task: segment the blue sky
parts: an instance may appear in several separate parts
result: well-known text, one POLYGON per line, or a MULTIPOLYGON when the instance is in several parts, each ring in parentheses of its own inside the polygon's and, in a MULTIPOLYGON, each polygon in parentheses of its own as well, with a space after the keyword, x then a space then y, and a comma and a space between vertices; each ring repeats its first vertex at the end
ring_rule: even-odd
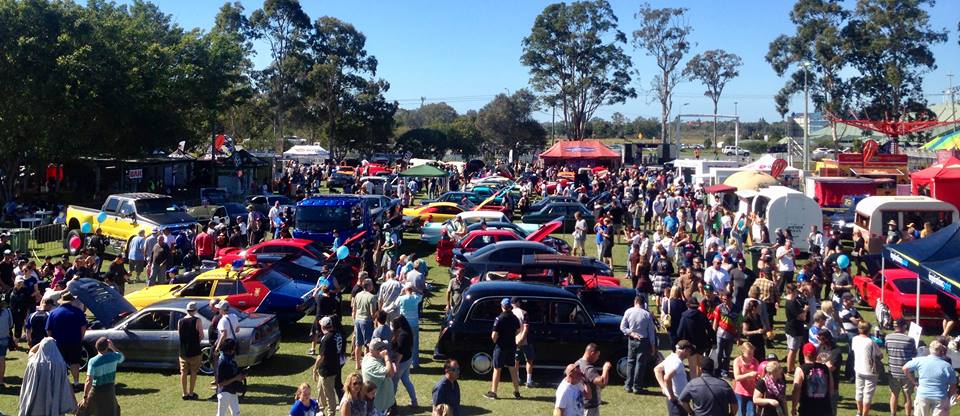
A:
MULTIPOLYGON (((465 1, 443 0, 302 0, 303 7, 312 20, 324 15, 330 15, 353 24, 367 36, 367 50, 379 60, 378 76, 392 83, 388 98, 397 100, 403 108, 416 108, 422 96, 429 102, 445 101, 461 112, 481 107, 497 94, 527 87, 529 76, 527 69, 519 63, 522 39, 527 36, 535 18, 551 2, 526 0, 481 0, 465 1)), ((727 84, 720 102, 720 114, 734 114, 734 103, 743 120, 778 119, 772 97, 783 83, 764 59, 770 41, 782 33, 793 33, 788 14, 794 2, 789 0, 758 1, 736 0, 682 0, 678 1, 650 1, 654 7, 686 7, 696 46, 690 55, 710 49, 720 48, 740 55, 744 62, 739 77, 727 84)), ((960 73, 960 47, 956 30, 960 15, 960 0, 940 0, 931 11, 933 28, 949 28, 949 41, 933 47, 938 68, 925 76, 925 91, 931 104, 943 102, 948 73, 960 73)), ((657 69, 652 59, 628 45, 626 49, 640 73, 640 80, 633 82, 641 96, 622 105, 602 107, 596 114, 606 118, 616 110, 631 118, 639 116, 658 117, 660 105, 644 95, 657 69)), ((221 2, 209 0, 163 0, 158 2, 162 10, 173 15, 176 22, 186 28, 210 28, 221 2)), ((683 112, 705 114, 712 113, 712 104, 703 94, 703 86, 694 82, 683 82, 676 89, 674 110, 688 103, 683 112)), ((612 0, 612 5, 620 23, 620 29, 629 35, 637 26, 634 14, 642 2, 612 0)), ((259 54, 253 59, 258 68, 266 65, 270 58, 264 45, 258 45, 259 54)), ((262 1, 244 0, 248 14, 261 6, 262 1)), ((802 95, 792 100, 791 111, 802 112, 802 95)), ((537 115, 540 120, 550 120, 550 108, 537 115)))

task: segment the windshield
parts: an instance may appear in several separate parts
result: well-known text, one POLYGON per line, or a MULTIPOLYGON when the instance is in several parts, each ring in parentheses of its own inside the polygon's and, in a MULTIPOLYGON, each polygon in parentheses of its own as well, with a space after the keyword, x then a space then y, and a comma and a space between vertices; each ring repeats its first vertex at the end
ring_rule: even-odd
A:
POLYGON ((334 230, 341 230, 351 228, 358 228, 362 227, 362 213, 360 205, 358 204, 353 206, 301 206, 297 207, 296 217, 296 227, 301 230, 317 232, 330 232, 334 230))
POLYGON ((304 256, 298 256, 291 261, 292 263, 302 267, 317 271, 322 271, 322 264, 318 260, 304 256))
POLYGON ((141 215, 148 214, 160 214, 178 212, 185 212, 185 208, 180 204, 171 198, 157 198, 153 199, 143 199, 135 201, 137 213, 141 215))
POLYGON ((230 217, 234 218, 238 216, 243 216, 244 218, 247 214, 246 208, 242 205, 237 203, 227 203, 223 205, 230 217))
POLYGON ((228 196, 226 191, 222 189, 205 189, 201 191, 201 200, 206 202, 210 204, 225 204, 228 200, 228 196))
POLYGON ((291 280, 283 275, 273 270, 268 270, 257 275, 257 279, 265 286, 272 291, 276 290, 286 284, 291 280))

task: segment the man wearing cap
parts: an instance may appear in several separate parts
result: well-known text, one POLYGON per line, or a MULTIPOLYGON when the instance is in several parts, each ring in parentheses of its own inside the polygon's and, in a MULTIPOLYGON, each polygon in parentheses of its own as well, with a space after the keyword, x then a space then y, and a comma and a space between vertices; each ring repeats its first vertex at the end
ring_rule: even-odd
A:
POLYGON ((666 397, 666 403, 669 416, 688 416, 679 402, 678 398, 688 382, 686 370, 683 363, 694 351, 694 346, 688 340, 682 340, 677 343, 673 352, 654 368, 655 377, 663 393, 666 397))
POLYGON ((323 335, 320 341, 319 353, 314 366, 314 376, 317 382, 319 401, 324 414, 333 415, 338 404, 337 393, 335 385, 337 376, 340 372, 340 357, 343 350, 343 339, 335 329, 333 321, 329 316, 322 317, 319 324, 323 335))
POLYGON ((887 224, 888 228, 886 234, 886 244, 896 244, 901 242, 903 238, 901 233, 898 228, 896 220, 891 219, 887 224))
POLYGON ((197 303, 192 301, 187 304, 187 315, 179 320, 177 324, 179 339, 179 354, 180 376, 183 400, 194 400, 198 398, 194 390, 199 369, 201 365, 201 340, 203 336, 203 330, 201 321, 196 315, 197 303))
POLYGON ((916 343, 906 333, 909 323, 906 319, 901 318, 895 321, 894 328, 895 332, 887 334, 884 339, 884 345, 887 351, 889 371, 888 383, 890 390, 890 408, 891 416, 896 416, 899 397, 903 392, 905 415, 912 415, 912 404, 911 399, 915 386, 905 377, 902 366, 917 356, 916 343))
POLYGON ((231 339, 237 342, 237 332, 239 329, 239 321, 238 317, 230 312, 231 305, 225 300, 220 300, 217 306, 221 318, 217 324, 218 337, 215 351, 220 351, 223 344, 227 339, 231 339))
POLYGON ((391 358, 387 343, 382 340, 375 338, 367 346, 368 350, 367 354, 363 357, 361 365, 361 372, 364 382, 369 383, 373 383, 376 387, 376 394, 373 401, 374 408, 379 412, 378 414, 383 414, 389 409, 395 405, 395 390, 392 378, 396 373, 397 367, 391 358))
POLYGON ((705 282, 712 285, 719 293, 729 292, 730 275, 728 271, 722 267, 723 257, 718 254, 712 258, 712 267, 707 268, 704 273, 704 278, 705 282))
POLYGON ((514 390, 514 398, 520 399, 518 371, 515 365, 516 346, 516 336, 521 332, 521 323, 512 312, 512 306, 509 298, 502 298, 501 303, 502 313, 495 319, 491 338, 495 346, 493 352, 493 370, 491 390, 487 392, 484 396, 491 399, 497 399, 497 390, 503 368, 508 368, 511 377, 514 390))
POLYGON ((51 312, 47 320, 45 329, 48 335, 57 341, 57 346, 66 363, 70 368, 74 383, 75 389, 79 389, 79 371, 81 362, 82 340, 87 328, 87 320, 81 308, 80 302, 74 298, 73 294, 69 292, 64 292, 59 301, 60 305, 51 312))
POLYGON ((652 315, 646 310, 643 296, 635 296, 634 305, 624 312, 620 325, 620 330, 628 338, 628 353, 627 374, 624 387, 627 392, 640 394, 644 391, 646 384, 645 378, 649 364, 656 353, 656 334, 652 315))
POLYGON ((830 375, 829 368, 824 364, 817 362, 817 349, 812 343, 805 343, 802 348, 802 352, 804 363, 794 371, 794 376, 791 405, 791 415, 810 416, 822 416, 831 414, 831 396, 834 390, 832 377, 830 375))

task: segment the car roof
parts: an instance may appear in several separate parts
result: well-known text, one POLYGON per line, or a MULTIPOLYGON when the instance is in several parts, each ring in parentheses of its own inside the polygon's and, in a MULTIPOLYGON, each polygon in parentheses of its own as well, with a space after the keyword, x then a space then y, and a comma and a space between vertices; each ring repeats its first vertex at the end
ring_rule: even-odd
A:
POLYGON ((558 254, 535 254, 531 255, 524 255, 522 258, 522 265, 532 265, 545 264, 565 266, 576 266, 581 267, 594 265, 593 258, 586 256, 574 256, 558 254))
POLYGON ((362 199, 356 195, 350 194, 348 195, 329 195, 317 196, 306 198, 297 203, 298 206, 338 206, 351 205, 359 202, 362 199))
POLYGON ((499 211, 465 211, 456 215, 464 219, 481 218, 495 218, 497 219, 505 217, 505 214, 499 211))
MULTIPOLYGON (((511 241, 506 241, 498 242, 495 244, 488 245, 480 249, 486 252, 487 251, 491 251, 495 249, 488 249, 488 247, 494 247, 497 249, 522 248, 536 247, 537 248, 550 248, 543 243, 525 240, 513 240, 511 241)), ((479 250, 473 253, 471 254, 481 254, 479 250)))
POLYGON ((466 293, 473 299, 494 296, 498 297, 529 296, 547 296, 574 300, 578 300, 577 296, 569 291, 551 284, 510 281, 483 281, 471 285, 466 293))
POLYGON ((127 198, 136 200, 143 199, 173 198, 167 195, 152 193, 121 193, 119 194, 115 194, 111 196, 122 198, 127 198))
POLYGON ((304 247, 314 242, 313 240, 304 239, 296 238, 283 238, 279 239, 274 239, 262 242, 248 248, 248 249, 256 247, 256 248, 272 246, 287 246, 304 247))
POLYGON ((149 305, 142 310, 163 309, 172 308, 185 310, 188 303, 193 302, 197 302, 198 309, 204 302, 197 301, 197 298, 185 297, 174 297, 176 298, 171 298, 160 300, 149 305))

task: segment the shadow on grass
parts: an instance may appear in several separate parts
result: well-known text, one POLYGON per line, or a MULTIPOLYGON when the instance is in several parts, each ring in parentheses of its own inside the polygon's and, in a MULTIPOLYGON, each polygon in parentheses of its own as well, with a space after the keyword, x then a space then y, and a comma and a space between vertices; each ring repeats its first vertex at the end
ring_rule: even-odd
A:
POLYGON ((489 414, 493 411, 478 406, 461 405, 461 415, 478 415, 489 414))
POLYGON ((130 387, 125 384, 121 383, 117 383, 116 388, 116 394, 119 396, 132 396, 148 394, 157 393, 161 390, 154 388, 144 388, 130 387))
POLYGON ((251 369, 251 377, 262 376, 268 377, 271 376, 281 376, 302 373, 311 367, 316 360, 312 357, 301 355, 293 355, 281 353, 262 364, 251 369))
POLYGON ((241 403, 257 404, 264 405, 283 405, 292 403, 294 394, 296 393, 296 387, 283 385, 269 384, 261 384, 249 383, 246 396, 241 399, 241 403))

